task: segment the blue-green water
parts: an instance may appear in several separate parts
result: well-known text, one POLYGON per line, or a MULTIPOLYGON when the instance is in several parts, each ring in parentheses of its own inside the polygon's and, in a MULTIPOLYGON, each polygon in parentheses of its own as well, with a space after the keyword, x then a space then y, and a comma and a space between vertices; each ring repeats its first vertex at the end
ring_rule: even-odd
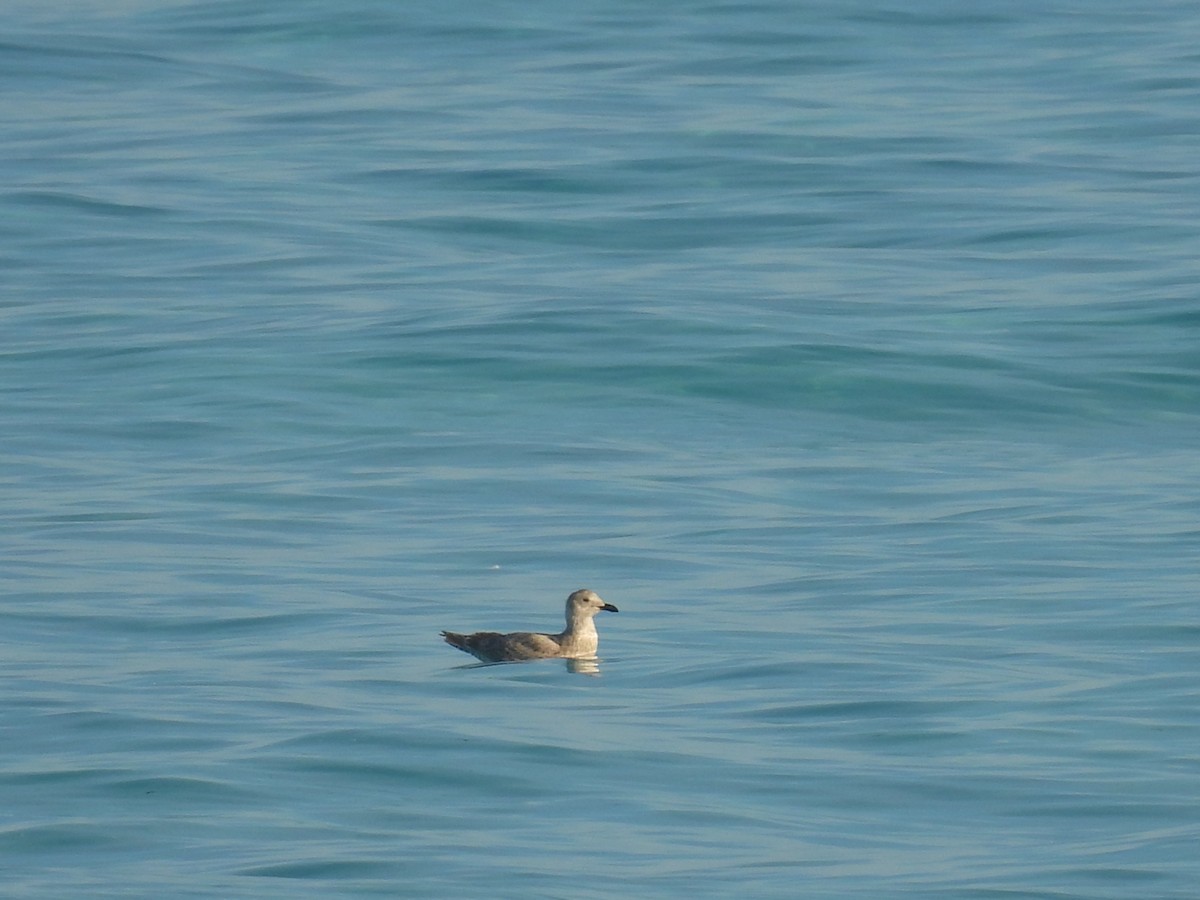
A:
POLYGON ((0 662, 0 865, 6 898, 347 897, 1195 898, 1200 878, 1200 219, 1200 14, 1194 4, 601 3, 161 2, 9 4, 3 38, 0 294, 0 662), (558 629, 564 595, 586 585, 622 609, 601 619, 599 678, 572 673, 560 662, 480 667, 439 641, 439 629, 558 629))

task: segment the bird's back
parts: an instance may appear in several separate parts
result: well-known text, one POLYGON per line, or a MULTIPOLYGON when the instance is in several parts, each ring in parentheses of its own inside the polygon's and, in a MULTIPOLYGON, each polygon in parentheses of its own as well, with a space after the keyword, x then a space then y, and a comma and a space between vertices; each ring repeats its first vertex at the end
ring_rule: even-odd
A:
POLYGON ((466 635, 450 632, 442 632, 445 642, 486 662, 519 661, 561 656, 563 648, 553 636, 544 634, 523 632, 504 634, 492 632, 482 632, 466 635))

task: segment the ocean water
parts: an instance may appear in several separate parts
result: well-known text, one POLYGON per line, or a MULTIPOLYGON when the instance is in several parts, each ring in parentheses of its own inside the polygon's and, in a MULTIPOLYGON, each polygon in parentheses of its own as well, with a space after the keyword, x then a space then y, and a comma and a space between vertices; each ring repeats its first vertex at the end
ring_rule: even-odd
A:
POLYGON ((1200 889, 1200 11, 1193 3, 626 3, 400 3, 365 0, 81 0, 4 6, 0 285, 0 872, 7 898, 338 897, 1189 898, 1200 889), (603 615, 595 670, 556 661, 481 667, 440 642, 438 630, 557 630, 566 593, 592 587, 622 611, 603 615))

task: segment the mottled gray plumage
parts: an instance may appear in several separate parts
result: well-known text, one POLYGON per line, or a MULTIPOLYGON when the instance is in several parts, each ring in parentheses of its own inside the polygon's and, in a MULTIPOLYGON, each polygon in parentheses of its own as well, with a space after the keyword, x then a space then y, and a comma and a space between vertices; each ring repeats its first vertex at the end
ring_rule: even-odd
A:
POLYGON ((573 592, 566 600, 566 629, 558 634, 518 632, 505 634, 490 632, 482 632, 466 635, 445 631, 441 633, 446 643, 472 655, 484 662, 518 661, 548 658, 590 658, 595 656, 598 646, 598 636, 593 619, 599 611, 617 612, 618 608, 605 602, 593 591, 584 589, 573 592))

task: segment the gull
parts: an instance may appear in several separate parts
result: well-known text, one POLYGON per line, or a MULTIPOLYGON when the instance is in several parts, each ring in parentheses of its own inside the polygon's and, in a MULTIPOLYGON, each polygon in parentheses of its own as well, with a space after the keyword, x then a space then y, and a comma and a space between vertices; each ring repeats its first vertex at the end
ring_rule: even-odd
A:
POLYGON ((598 636, 593 619, 599 611, 619 612, 617 607, 604 601, 601 597, 591 590, 581 589, 571 593, 566 602, 566 629, 558 634, 519 632, 504 634, 492 632, 482 632, 466 635, 445 631, 441 632, 446 643, 472 655, 484 662, 518 661, 551 658, 583 659, 594 658, 598 647, 598 636))

